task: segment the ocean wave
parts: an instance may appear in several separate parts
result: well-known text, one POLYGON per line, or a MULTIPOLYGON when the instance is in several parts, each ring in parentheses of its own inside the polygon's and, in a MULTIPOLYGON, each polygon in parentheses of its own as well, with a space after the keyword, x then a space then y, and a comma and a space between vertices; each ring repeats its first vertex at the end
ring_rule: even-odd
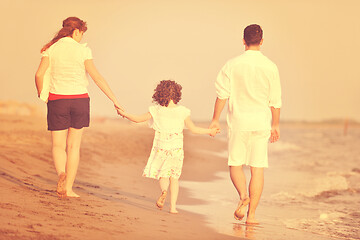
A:
MULTIPOLYGON (((312 198, 318 200, 323 199, 327 199, 339 195, 349 193, 358 193, 358 189, 360 189, 360 187, 353 184, 349 184, 346 174, 338 173, 329 173, 326 175, 321 177, 303 180, 295 187, 294 186, 293 192, 289 191, 283 191, 275 193, 270 196, 271 200, 275 200, 280 203, 289 202, 289 201, 294 203, 299 202, 307 202, 308 198, 312 198)), ((351 181, 357 183, 359 181, 351 181)))
POLYGON ((304 132, 300 135, 303 137, 309 138, 312 139, 319 138, 323 138, 325 134, 323 132, 319 132, 313 131, 311 132, 304 132))
POLYGON ((296 169, 299 170, 313 170, 317 168, 327 166, 332 162, 328 160, 312 159, 311 158, 310 154, 308 157, 310 157, 305 161, 300 161, 297 163, 296 164, 296 169))
POLYGON ((291 150, 296 151, 301 150, 301 146, 300 148, 299 146, 288 142, 280 141, 275 144, 271 144, 269 147, 269 151, 272 152, 276 152, 289 151, 291 150))
POLYGON ((321 196, 326 197, 330 197, 337 194, 338 191, 348 190, 349 188, 348 182, 344 176, 335 175, 329 174, 330 175, 319 178, 316 178, 311 181, 311 183, 305 191, 305 189, 299 192, 302 195, 308 197, 317 197, 321 196))
POLYGON ((320 212, 317 217, 313 218, 289 219, 283 220, 283 224, 288 228, 292 229, 301 230, 331 237, 335 237, 339 239, 344 239, 351 240, 360 239, 358 225, 360 220, 353 220, 352 214, 348 214, 334 211, 332 212, 326 211, 328 212, 320 212))
POLYGON ((294 203, 295 202, 301 202, 298 195, 296 194, 289 193, 289 192, 282 191, 271 195, 270 196, 270 200, 272 203, 275 199, 275 201, 280 203, 282 202, 286 202, 286 203, 290 202, 294 203))

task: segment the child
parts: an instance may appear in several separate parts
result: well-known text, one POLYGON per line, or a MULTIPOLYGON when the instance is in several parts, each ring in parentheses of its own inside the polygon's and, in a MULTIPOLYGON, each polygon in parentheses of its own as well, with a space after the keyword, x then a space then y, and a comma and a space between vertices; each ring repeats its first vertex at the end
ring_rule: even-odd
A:
POLYGON ((208 134, 213 137, 219 132, 218 128, 209 129, 197 127, 190 118, 190 111, 187 107, 176 105, 181 99, 181 91, 182 87, 174 81, 168 80, 163 80, 158 84, 152 97, 154 102, 159 105, 149 107, 149 112, 142 115, 133 115, 119 109, 118 114, 136 123, 143 122, 151 119, 150 125, 155 131, 155 135, 152 150, 146 166, 143 173, 143 176, 156 179, 159 179, 161 194, 156 203, 156 205, 159 209, 163 208, 169 185, 171 193, 170 213, 179 213, 176 209, 176 204, 179 188, 178 180, 181 174, 184 156, 183 145, 183 134, 184 124, 191 132, 199 134, 208 134))

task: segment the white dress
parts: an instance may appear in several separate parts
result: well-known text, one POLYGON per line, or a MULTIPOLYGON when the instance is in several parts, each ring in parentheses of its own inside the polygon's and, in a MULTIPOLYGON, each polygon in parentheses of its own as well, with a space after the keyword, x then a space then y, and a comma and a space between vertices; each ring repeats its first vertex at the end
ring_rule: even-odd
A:
POLYGON ((183 137, 184 121, 190 114, 190 110, 183 106, 169 107, 165 107, 158 105, 149 107, 149 111, 152 116, 152 118, 149 123, 151 127, 155 130, 153 145, 148 161, 142 176, 157 179, 163 177, 167 178, 171 177, 179 179, 182 169, 184 155, 183 146, 183 137))

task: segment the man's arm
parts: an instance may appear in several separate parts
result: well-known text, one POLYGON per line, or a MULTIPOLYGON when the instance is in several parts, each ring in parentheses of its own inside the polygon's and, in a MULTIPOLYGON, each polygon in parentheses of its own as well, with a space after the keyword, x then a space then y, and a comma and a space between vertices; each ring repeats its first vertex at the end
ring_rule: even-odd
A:
POLYGON ((280 108, 277 108, 271 107, 272 117, 272 126, 271 131, 270 142, 273 143, 279 140, 280 136, 279 121, 280 123, 280 108))
POLYGON ((192 133, 197 134, 209 134, 209 135, 214 137, 216 134, 220 132, 220 129, 216 128, 204 128, 196 126, 191 119, 189 115, 185 120, 185 124, 186 126, 192 133))
POLYGON ((218 128, 220 129, 219 119, 226 103, 227 99, 221 99, 217 98, 215 103, 213 117, 212 121, 209 127, 210 128, 218 128))

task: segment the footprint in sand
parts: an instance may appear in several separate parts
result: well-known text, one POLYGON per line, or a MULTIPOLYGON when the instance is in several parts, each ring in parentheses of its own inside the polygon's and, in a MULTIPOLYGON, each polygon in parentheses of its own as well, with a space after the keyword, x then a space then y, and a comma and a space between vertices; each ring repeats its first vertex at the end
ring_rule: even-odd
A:
POLYGON ((89 184, 85 184, 86 187, 92 187, 90 188, 100 189, 100 186, 96 185, 89 184))

